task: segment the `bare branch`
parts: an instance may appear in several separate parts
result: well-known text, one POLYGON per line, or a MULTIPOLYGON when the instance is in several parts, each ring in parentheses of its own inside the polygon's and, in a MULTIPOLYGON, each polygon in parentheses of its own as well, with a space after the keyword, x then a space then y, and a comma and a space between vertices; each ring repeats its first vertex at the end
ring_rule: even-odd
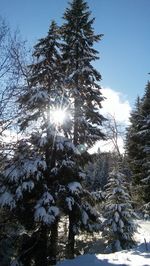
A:
POLYGON ((121 159, 122 157, 122 156, 119 145, 119 140, 122 139, 123 141, 125 133, 125 129, 123 125, 118 123, 114 115, 108 113, 107 120, 104 124, 106 135, 107 140, 108 140, 113 144, 114 150, 118 155, 121 159))

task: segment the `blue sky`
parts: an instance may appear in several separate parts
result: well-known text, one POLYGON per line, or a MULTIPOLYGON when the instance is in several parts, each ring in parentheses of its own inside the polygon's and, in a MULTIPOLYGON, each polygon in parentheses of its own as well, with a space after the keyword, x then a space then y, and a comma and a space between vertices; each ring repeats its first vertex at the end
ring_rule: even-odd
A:
MULTIPOLYGON (((96 67, 100 72, 102 76, 101 86, 108 87, 114 90, 121 92, 124 98, 129 100, 130 104, 134 104, 137 95, 143 96, 145 86, 149 78, 148 72, 150 72, 150 7, 150 0, 88 0, 88 2, 92 15, 95 19, 94 27, 96 33, 103 33, 104 35, 102 41, 95 45, 100 54, 100 59, 95 64, 96 67)), ((49 25, 52 19, 55 19, 59 26, 62 22, 62 16, 68 4, 68 0, 0 0, 0 15, 6 18, 10 25, 10 27, 14 29, 18 27, 20 29, 22 37, 26 39, 32 47, 38 39, 45 36, 48 30, 49 25)))

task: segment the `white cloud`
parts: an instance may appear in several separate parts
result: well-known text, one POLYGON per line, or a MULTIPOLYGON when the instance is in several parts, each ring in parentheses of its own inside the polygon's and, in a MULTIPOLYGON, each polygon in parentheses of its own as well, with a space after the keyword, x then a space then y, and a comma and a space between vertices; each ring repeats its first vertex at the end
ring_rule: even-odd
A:
MULTIPOLYGON (((108 88, 102 88, 102 94, 106 99, 102 102, 102 106, 101 113, 106 117, 110 115, 115 118, 115 119, 118 124, 122 124, 124 127, 125 128, 129 123, 129 118, 131 110, 131 106, 130 106, 129 102, 122 93, 119 92, 107 87, 108 88)), ((94 146, 94 147, 89 150, 90 153, 97 152, 97 151, 99 147, 101 152, 107 151, 106 152, 112 151, 114 148, 113 143, 110 141, 98 141, 94 146)), ((122 137, 118 137, 118 144, 120 152, 123 153, 124 151, 124 143, 122 137)))
POLYGON ((131 107, 128 100, 124 100, 125 96, 119 92, 114 90, 110 88, 102 88, 102 93, 105 98, 106 96, 106 98, 102 103, 102 107, 103 107, 101 112, 105 115, 110 114, 115 117, 116 121, 119 122, 126 124, 130 123, 129 122, 129 117, 131 109, 131 107))

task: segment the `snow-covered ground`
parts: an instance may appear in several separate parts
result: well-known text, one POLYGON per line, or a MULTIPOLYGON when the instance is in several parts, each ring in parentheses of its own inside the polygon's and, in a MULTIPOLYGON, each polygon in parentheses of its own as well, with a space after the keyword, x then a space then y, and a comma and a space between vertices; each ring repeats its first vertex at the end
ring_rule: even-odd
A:
POLYGON ((77 257, 73 260, 66 260, 57 264, 57 266, 112 266, 117 265, 124 266, 122 265, 131 266, 150 266, 150 221, 147 221, 139 220, 137 221, 140 226, 138 229, 138 231, 135 236, 137 243, 137 247, 130 250, 124 250, 124 251, 107 254, 90 254, 82 255, 77 257))

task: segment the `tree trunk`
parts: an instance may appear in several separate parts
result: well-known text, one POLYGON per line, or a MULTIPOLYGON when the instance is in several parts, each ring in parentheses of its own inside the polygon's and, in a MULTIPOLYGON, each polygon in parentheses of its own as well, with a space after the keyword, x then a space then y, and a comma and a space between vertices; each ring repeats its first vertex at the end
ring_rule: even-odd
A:
POLYGON ((47 259, 47 230, 46 226, 41 226, 40 232, 39 233, 38 240, 35 253, 35 265, 38 266, 48 266, 47 259))
MULTIPOLYGON (((79 141, 78 137, 79 133, 78 130, 79 132, 79 114, 80 110, 78 109, 80 109, 79 102, 79 95, 76 95, 75 93, 74 98, 74 134, 73 132, 74 136, 73 142, 75 146, 79 144, 80 144, 79 141)), ((79 68, 78 61, 79 54, 78 43, 76 45, 76 70, 78 73, 79 68)), ((76 90, 79 91, 79 79, 78 74, 77 72, 76 75, 75 80, 76 90)), ((78 24, 77 26, 77 35, 78 33, 78 24)))
POLYGON ((79 125, 78 118, 79 120, 79 105, 78 100, 79 99, 75 98, 74 107, 74 137, 73 142, 76 147, 79 143, 78 135, 79 125))
POLYGON ((30 266, 31 264, 31 260, 33 256, 34 250, 35 239, 33 239, 32 235, 31 237, 26 234, 25 233, 22 237, 22 242, 20 252, 21 253, 19 259, 19 263, 20 261, 22 265, 23 263, 23 266, 30 266))
POLYGON ((75 239, 74 224, 74 217, 72 213, 69 216, 69 225, 68 240, 67 247, 66 258, 71 259, 75 258, 74 257, 75 251, 75 239))
POLYGON ((50 265, 56 265, 57 261, 58 244, 58 218, 52 226, 51 229, 50 241, 49 254, 48 253, 49 257, 49 261, 50 265))

